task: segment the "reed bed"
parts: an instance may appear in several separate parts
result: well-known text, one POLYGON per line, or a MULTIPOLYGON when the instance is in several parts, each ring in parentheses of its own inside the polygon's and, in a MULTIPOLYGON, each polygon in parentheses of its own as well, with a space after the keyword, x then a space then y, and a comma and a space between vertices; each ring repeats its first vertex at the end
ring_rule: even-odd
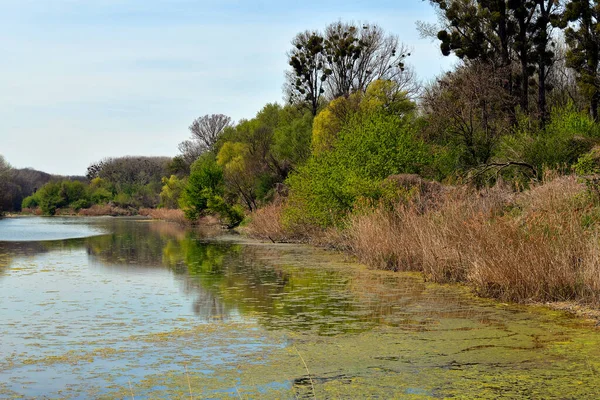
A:
POLYGON ((185 215, 183 211, 179 209, 171 209, 161 208, 157 209, 143 208, 139 210, 139 215, 170 222, 174 222, 183 225, 189 224, 189 221, 185 217, 185 215))
POLYGON ((438 282, 458 281, 470 284, 482 295, 513 301, 556 301, 575 300, 598 303, 600 291, 600 251, 599 232, 600 210, 586 191, 585 186, 574 177, 560 177, 516 195, 506 188, 499 187, 477 192, 462 188, 445 194, 434 208, 422 212, 417 204, 400 205, 392 209, 380 207, 351 216, 346 235, 350 249, 362 261, 377 268, 422 271, 430 280, 438 282))

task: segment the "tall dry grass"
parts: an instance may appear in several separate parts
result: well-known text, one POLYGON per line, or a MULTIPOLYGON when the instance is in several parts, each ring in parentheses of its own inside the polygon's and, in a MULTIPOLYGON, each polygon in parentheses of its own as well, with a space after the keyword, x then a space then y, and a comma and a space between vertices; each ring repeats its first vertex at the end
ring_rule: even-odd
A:
POLYGON ((249 215, 248 221, 242 230, 246 234, 252 237, 263 240, 269 240, 275 242, 304 241, 309 237, 309 234, 303 234, 299 232, 293 232, 286 228, 283 223, 283 216, 284 202, 280 200, 276 201, 257 210, 249 215))
POLYGON ((83 216, 128 216, 135 215, 135 210, 131 209, 126 209, 112 205, 108 204, 101 205, 96 204, 86 209, 82 209, 76 214, 83 216))
POLYGON ((424 210, 416 203, 403 204, 392 209, 380 207, 351 216, 346 233, 349 248, 364 262, 375 267, 396 270, 416 270, 424 272, 429 279, 439 282, 458 281, 470 283, 480 294, 513 301, 543 301, 576 300, 595 302, 600 301, 600 245, 599 238, 600 210, 586 193, 585 186, 573 177, 559 177, 517 195, 506 188, 499 187, 477 192, 462 188, 446 192, 438 199, 436 204, 424 210))
POLYGON ((318 246, 339 249, 345 249, 346 244, 345 233, 335 228, 324 229, 304 224, 298 224, 291 226, 284 224, 283 213, 286 206, 285 199, 279 199, 274 202, 263 207, 251 213, 245 225, 239 229, 244 234, 257 239, 281 243, 293 242, 298 243, 307 243, 318 246))
POLYGON ((191 223, 186 219, 183 211, 179 209, 169 209, 163 208, 157 209, 143 208, 139 210, 139 215, 170 222, 174 222, 183 225, 191 223))

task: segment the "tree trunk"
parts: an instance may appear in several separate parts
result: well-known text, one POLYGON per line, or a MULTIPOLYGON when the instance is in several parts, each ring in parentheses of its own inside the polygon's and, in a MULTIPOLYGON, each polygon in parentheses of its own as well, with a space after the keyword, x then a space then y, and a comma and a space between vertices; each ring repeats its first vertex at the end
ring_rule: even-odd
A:
POLYGON ((538 103, 538 108, 541 124, 544 128, 547 120, 546 99, 546 72, 545 63, 541 62, 539 64, 539 80, 538 103))
POLYGON ((596 90, 592 96, 590 104, 590 112, 592 117, 595 122, 598 122, 598 109, 600 98, 600 91, 596 90))

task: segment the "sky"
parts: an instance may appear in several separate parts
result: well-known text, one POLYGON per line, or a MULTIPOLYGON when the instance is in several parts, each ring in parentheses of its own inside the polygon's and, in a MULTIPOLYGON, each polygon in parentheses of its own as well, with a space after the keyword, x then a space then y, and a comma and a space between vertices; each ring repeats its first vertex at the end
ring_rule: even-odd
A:
POLYGON ((454 60, 441 55, 437 42, 420 38, 415 21, 436 22, 435 13, 428 1, 418 0, 327 0, 284 1, 200 0, 0 0, 0 154, 16 168, 30 167, 51 173, 66 175, 83 175, 90 164, 103 158, 130 155, 178 155, 177 145, 190 137, 188 127, 194 119, 205 114, 220 113, 231 116, 234 121, 252 117, 268 102, 283 102, 284 71, 288 68, 286 53, 295 34, 308 29, 320 29, 337 20, 367 22, 380 25, 386 32, 395 34, 413 51, 408 61, 421 80, 428 81, 450 68, 454 60))

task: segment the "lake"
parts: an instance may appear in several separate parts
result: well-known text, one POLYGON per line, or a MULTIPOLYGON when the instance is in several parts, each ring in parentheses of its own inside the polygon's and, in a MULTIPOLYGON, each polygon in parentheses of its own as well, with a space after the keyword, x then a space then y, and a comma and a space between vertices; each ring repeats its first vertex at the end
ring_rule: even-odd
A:
POLYGON ((0 398, 242 398, 413 398, 552 398, 571 399, 596 398, 600 385, 600 333, 591 323, 539 307, 525 307, 476 298, 461 286, 428 284, 419 274, 372 271, 339 254, 306 246, 265 244, 228 234, 185 229, 169 223, 128 218, 29 218, 0 219, 0 398))

